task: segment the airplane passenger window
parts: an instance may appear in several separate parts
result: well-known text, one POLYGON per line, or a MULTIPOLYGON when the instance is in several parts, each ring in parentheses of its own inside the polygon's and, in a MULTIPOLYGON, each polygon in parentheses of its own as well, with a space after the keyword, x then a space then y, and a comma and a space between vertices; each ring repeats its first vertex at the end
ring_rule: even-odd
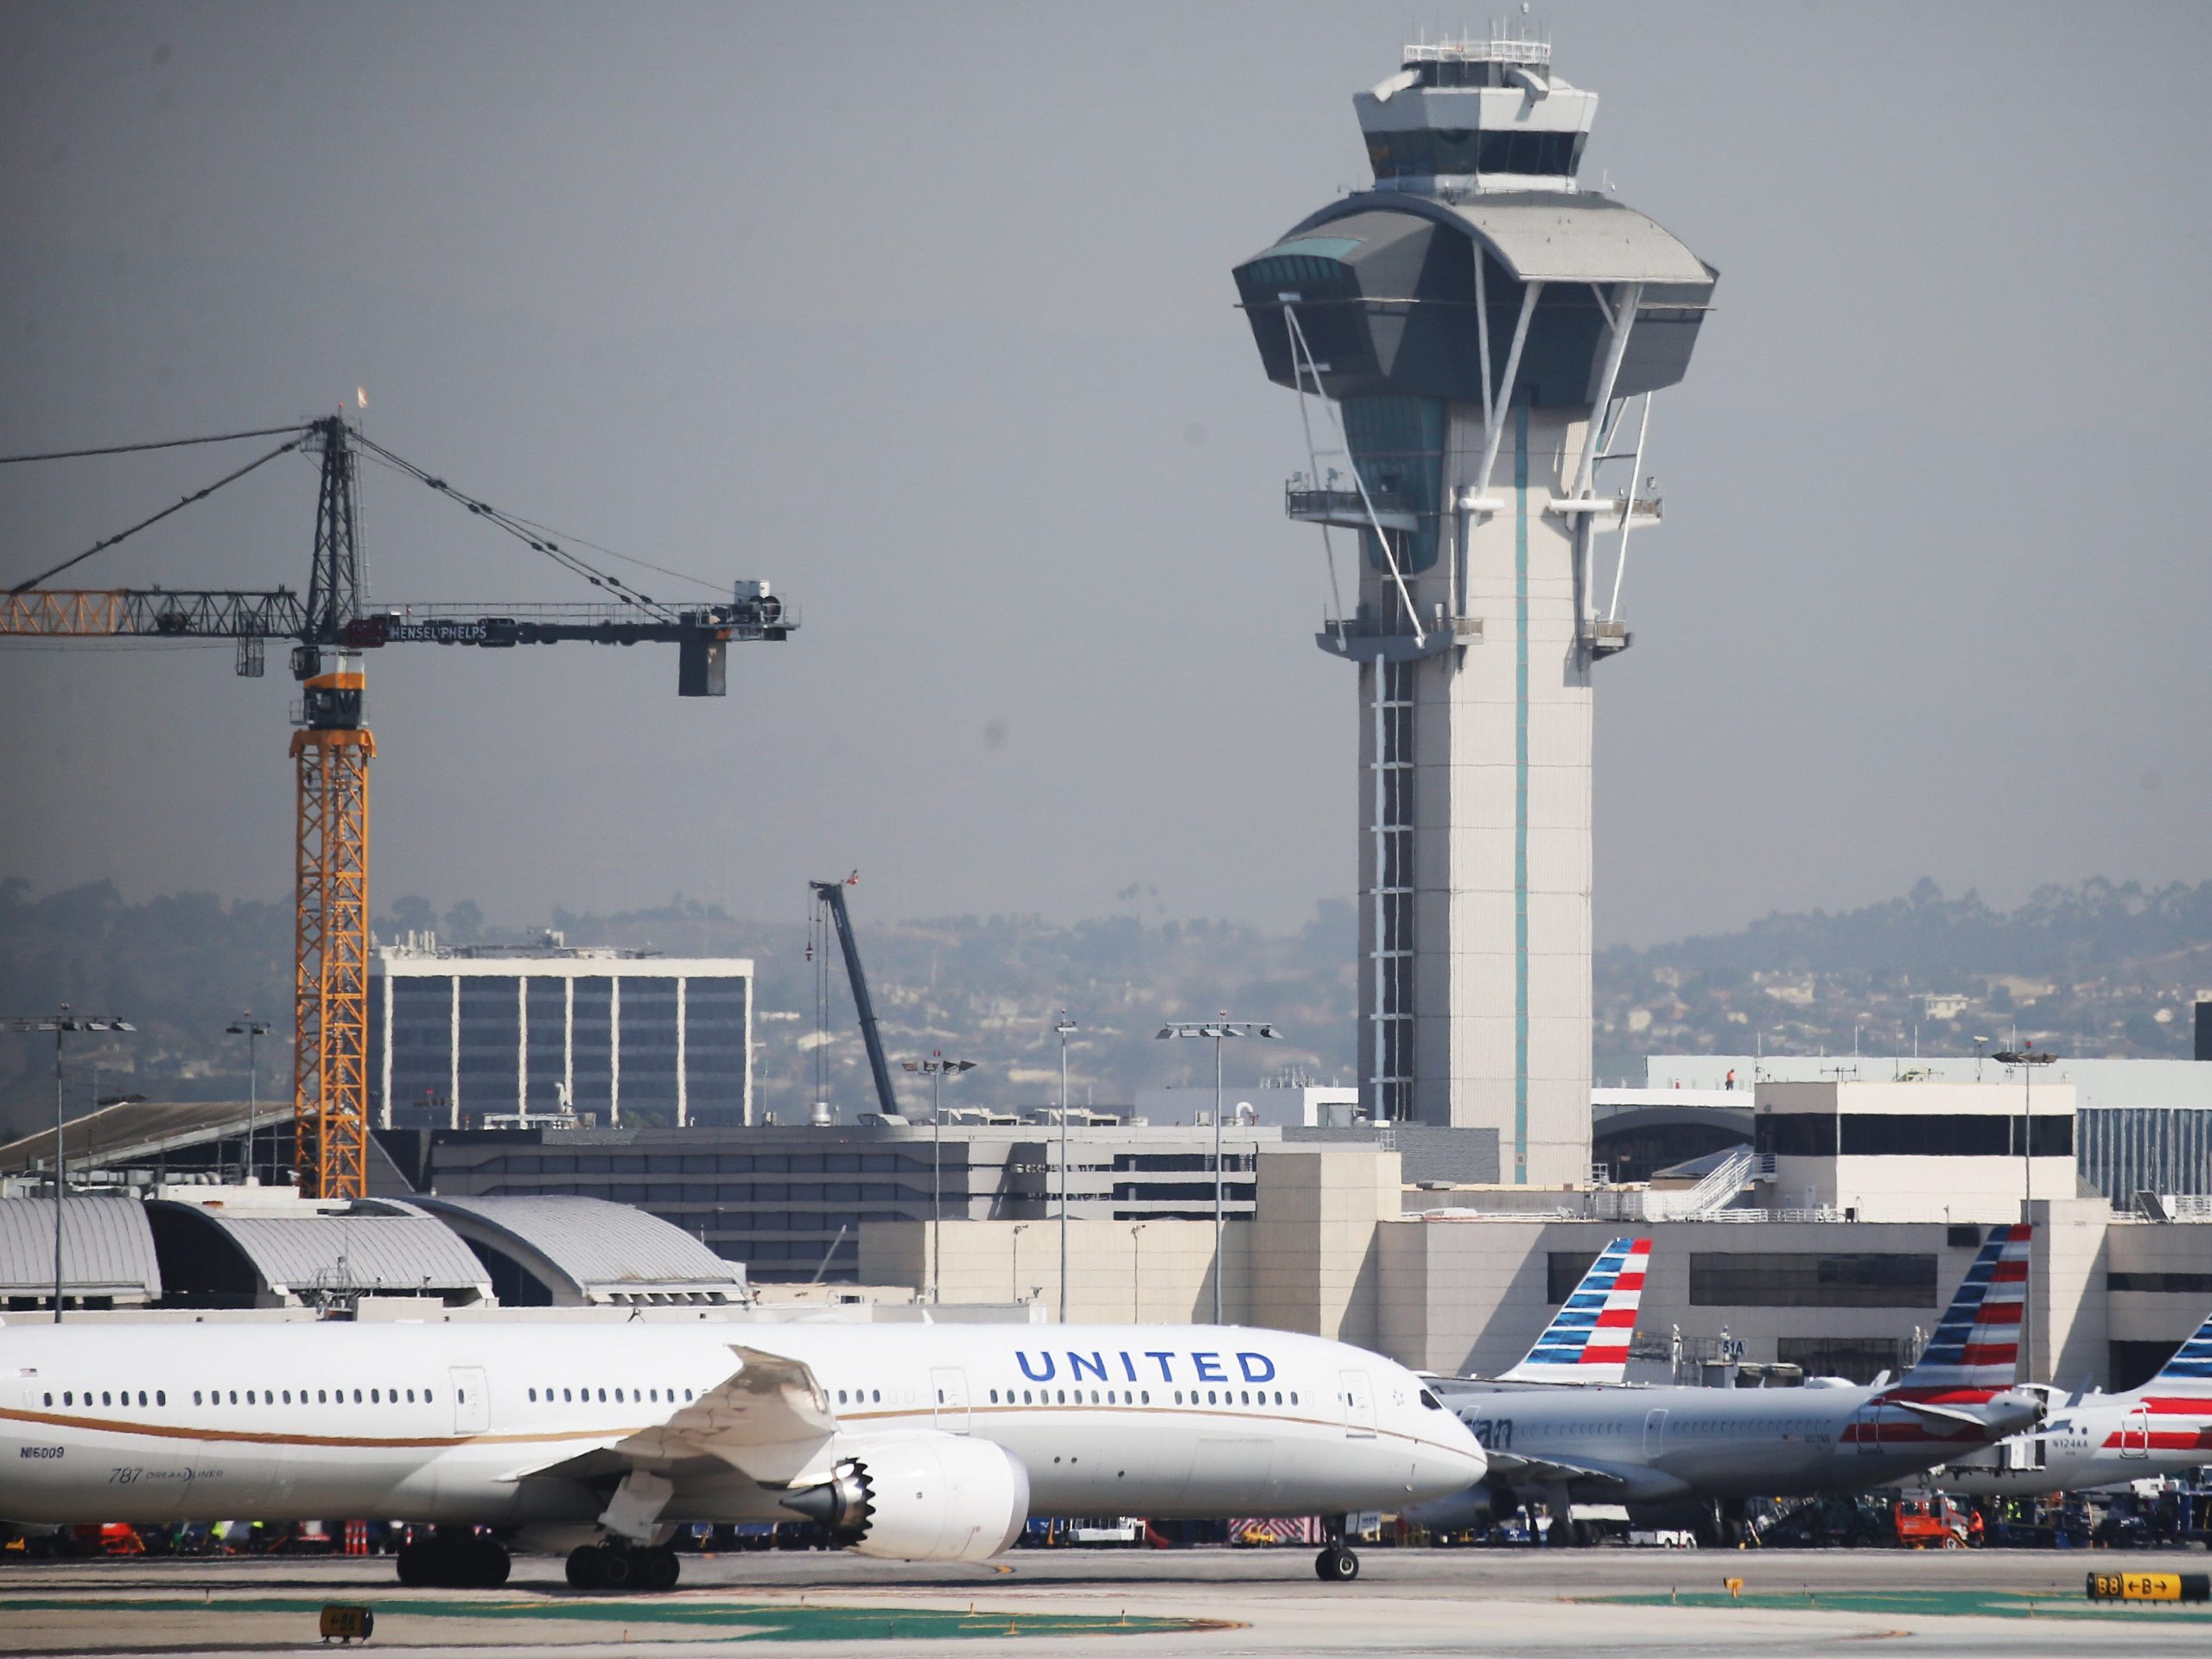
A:
POLYGON ((530 1402, 536 1402, 537 1396, 537 1391, 535 1387, 531 1387, 527 1392, 530 1402))
POLYGON ((1180 1405, 1183 1401, 1183 1395, 1181 1389, 1176 1389, 1173 1395, 1174 1403, 1180 1405))
POLYGON ((429 1403, 432 1400, 434 1396, 430 1390, 425 1389, 423 1395, 424 1403, 429 1403))
POLYGON ((623 1402, 624 1393, 622 1388, 617 1387, 614 1390, 614 1401, 619 1403, 623 1402))
POLYGON ((562 1391, 562 1397, 564 1402, 572 1399, 571 1389, 565 1388, 562 1391))
POLYGON ((1297 1394, 1294 1390, 1290 1393, 1290 1403, 1294 1406, 1299 1403, 1299 1398, 1297 1394))
POLYGON ((880 1389, 871 1390, 874 1403, 874 1402, 880 1403, 881 1400, 880 1389))
POLYGON ((54 1403, 54 1398, 51 1392, 46 1392, 43 1396, 43 1402, 44 1405, 50 1408, 54 1403))
POLYGON ((372 1388, 370 1391, 370 1403, 381 1403, 378 1389, 372 1388))
POLYGON ((1141 1392, 1141 1402, 1148 1405, 1150 1398, 1148 1389, 1141 1392))
POLYGON ((138 1393, 138 1404, 143 1407, 148 1403, 146 1392, 141 1389, 138 1393))
POLYGON ((353 1403, 362 1403, 362 1391, 357 1388, 353 1391, 353 1403))
POLYGON ((837 1392, 837 1402, 841 1405, 847 1403, 847 1391, 841 1388, 837 1392))
POLYGON ((238 1404, 238 1395, 237 1390, 229 1390, 229 1404, 235 1405, 238 1404))
POLYGON ((684 1398, 687 1402, 693 1399, 693 1391, 688 1388, 684 1389, 684 1398))
POLYGON ((327 1403, 327 1391, 317 1389, 317 1400, 319 1403, 327 1403))
POLYGON ((599 1402, 605 1402, 607 1399, 607 1389, 602 1387, 598 1389, 597 1395, 599 1402))
POLYGON ((1022 1399, 1025 1405, 1032 1402, 1032 1391, 1026 1389, 1022 1391, 1022 1399))
MULTIPOLYGON (((73 1403, 73 1392, 69 1390, 64 1390, 63 1402, 66 1407, 73 1403)), ((198 1403, 198 1397, 195 1392, 195 1403, 198 1403)))
POLYGON ((649 1399, 654 1402, 658 1402, 659 1396, 659 1390, 656 1388, 651 1388, 648 1391, 649 1399))

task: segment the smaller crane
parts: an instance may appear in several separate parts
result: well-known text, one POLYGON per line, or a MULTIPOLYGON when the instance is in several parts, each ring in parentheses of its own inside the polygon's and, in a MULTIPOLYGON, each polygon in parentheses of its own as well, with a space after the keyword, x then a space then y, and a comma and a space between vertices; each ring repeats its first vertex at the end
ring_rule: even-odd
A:
POLYGON ((887 1118, 899 1116, 891 1076, 844 893, 845 887, 857 884, 857 871, 840 881, 810 881, 818 908, 827 912, 834 927, 842 952, 873 1077, 880 1112, 887 1118))

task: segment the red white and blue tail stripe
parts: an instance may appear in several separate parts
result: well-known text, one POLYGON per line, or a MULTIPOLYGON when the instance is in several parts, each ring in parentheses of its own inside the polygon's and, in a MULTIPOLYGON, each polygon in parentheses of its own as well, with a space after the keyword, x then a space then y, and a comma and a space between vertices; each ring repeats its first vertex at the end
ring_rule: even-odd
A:
POLYGON ((1618 1238, 1605 1248, 1522 1362, 1503 1373, 1501 1381, 1564 1382, 1583 1384, 1623 1382, 1652 1246, 1649 1239, 1618 1238))
POLYGON ((2142 1392, 2192 1395, 2212 1395, 2212 1317, 2208 1317, 2144 1389, 2142 1392))
POLYGON ((2027 1295, 2031 1228, 2025 1224, 1993 1227, 1916 1363, 1900 1380, 1896 1393, 1911 1398, 1986 1397, 2013 1387, 2018 1357, 2018 1336, 2027 1295))
POLYGON ((2212 1318, 2208 1318, 2153 1377, 2132 1395, 2115 1395, 2112 1403, 2126 1411, 2120 1427, 2110 1432, 2101 1444, 2125 1455, 2144 1455, 2152 1452, 2183 1453, 2196 1461, 2212 1461, 2212 1318))

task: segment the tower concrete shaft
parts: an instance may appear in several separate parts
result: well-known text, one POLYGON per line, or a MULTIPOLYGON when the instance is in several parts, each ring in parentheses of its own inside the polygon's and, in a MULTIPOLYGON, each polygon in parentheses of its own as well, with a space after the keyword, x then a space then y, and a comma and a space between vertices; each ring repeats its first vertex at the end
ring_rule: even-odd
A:
POLYGON ((1290 480, 1289 516, 1322 527, 1338 607, 1316 643, 1357 665, 1360 702, 1361 1077, 1374 1116, 1495 1129, 1505 1179, 1553 1185, 1586 1176, 1590 1116, 1593 668, 1630 642, 1618 607, 1629 532, 1660 512, 1643 470, 1652 393, 1681 378, 1716 282, 1713 271, 1655 222, 1579 185, 1574 175, 1597 99, 1551 73, 1548 45, 1510 40, 1408 48, 1401 73, 1356 101, 1377 175, 1375 188, 1325 207, 1235 272, 1267 372, 1299 392, 1312 469, 1290 480))

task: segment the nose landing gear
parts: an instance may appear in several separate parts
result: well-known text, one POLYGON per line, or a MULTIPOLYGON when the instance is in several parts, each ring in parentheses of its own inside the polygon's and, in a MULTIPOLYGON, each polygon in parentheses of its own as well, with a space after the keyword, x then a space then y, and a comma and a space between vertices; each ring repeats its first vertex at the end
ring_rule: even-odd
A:
POLYGON ((1340 1540, 1332 1540, 1321 1549, 1315 1560, 1316 1576, 1325 1582, 1346 1583, 1355 1580, 1360 1572, 1357 1554, 1340 1540))
POLYGON ((572 1587, 587 1590, 664 1592, 674 1588, 680 1575, 680 1559, 668 1548, 639 1548, 613 1541, 579 1547, 566 1558, 566 1578, 572 1587))

